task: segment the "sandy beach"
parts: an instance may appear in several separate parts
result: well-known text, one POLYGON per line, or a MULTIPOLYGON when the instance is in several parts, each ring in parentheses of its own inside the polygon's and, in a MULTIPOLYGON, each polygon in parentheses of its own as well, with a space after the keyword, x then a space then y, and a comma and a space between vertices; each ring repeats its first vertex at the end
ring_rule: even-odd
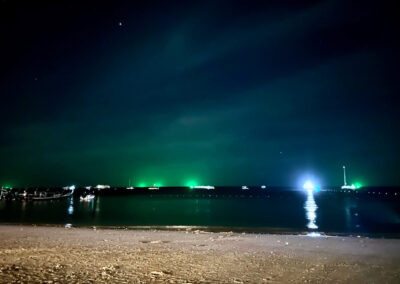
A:
POLYGON ((113 282, 118 283, 142 283, 153 282, 176 283, 316 283, 400 283, 400 239, 379 239, 344 237, 314 237, 289 235, 248 234, 227 232, 213 233, 192 229, 176 231, 156 230, 137 230, 51 227, 35 226, 0 225, 0 283, 26 282, 69 283, 113 282))

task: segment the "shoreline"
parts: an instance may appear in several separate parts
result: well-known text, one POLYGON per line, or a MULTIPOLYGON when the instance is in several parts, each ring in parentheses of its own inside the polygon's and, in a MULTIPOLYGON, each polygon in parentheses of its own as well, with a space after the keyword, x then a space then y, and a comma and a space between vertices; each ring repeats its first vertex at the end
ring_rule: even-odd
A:
POLYGON ((161 281, 167 283, 240 283, 305 282, 366 283, 370 282, 381 283, 385 282, 392 283, 400 281, 400 239, 377 239, 336 236, 309 237, 304 235, 264 234, 253 234, 230 232, 209 232, 198 229, 190 230, 125 229, 105 228, 17 225, 0 225, 0 284, 21 281, 35 282, 50 281, 61 283, 82 282, 121 282, 146 283, 152 281, 161 281))
POLYGON ((268 227, 248 227, 226 226, 214 226, 192 225, 125 225, 110 226, 108 225, 90 225, 51 223, 0 223, 0 228, 3 226, 15 226, 38 227, 72 228, 92 229, 113 230, 121 230, 158 231, 196 231, 196 230, 213 233, 225 233, 223 232, 237 233, 269 235, 289 235, 296 236, 319 237, 340 237, 361 238, 384 239, 400 239, 400 233, 388 233, 384 232, 380 233, 352 232, 347 233, 339 232, 329 232, 314 230, 305 230, 284 228, 268 227))

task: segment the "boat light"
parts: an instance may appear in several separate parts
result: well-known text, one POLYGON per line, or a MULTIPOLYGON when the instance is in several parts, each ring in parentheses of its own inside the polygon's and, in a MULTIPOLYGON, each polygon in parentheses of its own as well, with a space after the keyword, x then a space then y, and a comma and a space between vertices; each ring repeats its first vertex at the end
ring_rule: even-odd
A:
POLYGON ((195 189, 205 189, 209 190, 212 189, 216 189, 214 188, 216 187, 212 186, 206 185, 208 186, 194 186, 195 189))

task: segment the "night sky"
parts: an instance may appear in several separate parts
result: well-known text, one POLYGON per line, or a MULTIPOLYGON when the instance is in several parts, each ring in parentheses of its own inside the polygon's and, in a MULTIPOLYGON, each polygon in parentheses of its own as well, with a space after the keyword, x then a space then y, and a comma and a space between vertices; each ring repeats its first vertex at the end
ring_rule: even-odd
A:
POLYGON ((0 124, 0 185, 25 186, 44 186, 106 184, 126 186, 130 178, 133 184, 185 185, 191 179, 201 184, 224 185, 260 184, 273 185, 296 185, 305 177, 313 177, 324 185, 342 185, 342 164, 347 166, 350 182, 360 182, 366 185, 400 185, 400 173, 399 94, 399 9, 390 1, 106 1, 21 1, 1 0, 0 5, 0 91, 1 101, 0 124))

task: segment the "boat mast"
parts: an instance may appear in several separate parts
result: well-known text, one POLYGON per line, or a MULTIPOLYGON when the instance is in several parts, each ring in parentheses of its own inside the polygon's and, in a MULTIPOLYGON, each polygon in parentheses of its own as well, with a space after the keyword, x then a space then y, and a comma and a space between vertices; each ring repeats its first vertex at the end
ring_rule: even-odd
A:
POLYGON ((344 181, 344 186, 347 186, 346 177, 346 170, 344 165, 343 167, 344 181))

